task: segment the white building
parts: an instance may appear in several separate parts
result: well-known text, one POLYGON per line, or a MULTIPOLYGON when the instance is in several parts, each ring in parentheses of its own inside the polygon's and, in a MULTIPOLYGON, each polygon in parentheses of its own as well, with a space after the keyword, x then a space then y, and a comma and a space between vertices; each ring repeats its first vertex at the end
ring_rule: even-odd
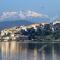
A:
POLYGON ((54 26, 56 23, 60 23, 60 21, 54 21, 53 24, 54 26))
POLYGON ((11 39, 7 36, 8 37, 3 37, 4 40, 8 40, 11 39))
POLYGON ((4 31, 1 31, 1 36, 4 36, 5 35, 4 31))

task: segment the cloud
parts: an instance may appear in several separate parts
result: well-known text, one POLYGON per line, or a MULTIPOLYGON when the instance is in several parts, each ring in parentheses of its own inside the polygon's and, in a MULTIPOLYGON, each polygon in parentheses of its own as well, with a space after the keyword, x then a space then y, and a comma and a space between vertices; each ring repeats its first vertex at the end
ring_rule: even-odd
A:
POLYGON ((34 18, 41 17, 39 18, 44 17, 48 18, 48 15, 40 13, 39 13, 32 11, 28 10, 30 11, 21 11, 17 12, 13 11, 3 12, 1 16, 0 14, 0 20, 3 20, 7 18, 11 18, 14 17, 14 18, 18 17, 20 19, 25 19, 30 17, 34 18))
POLYGON ((47 17, 49 16, 41 13, 40 13, 29 10, 29 11, 26 12, 25 16, 28 17, 47 17))
POLYGON ((0 15, 0 19, 4 19, 7 18, 18 15, 17 12, 3 12, 1 16, 0 15))
POLYGON ((20 11, 18 15, 21 19, 25 19, 26 17, 26 15, 22 12, 24 11, 20 11))
POLYGON ((59 18, 60 17, 56 15, 56 16, 53 17, 52 20, 55 20, 59 18))

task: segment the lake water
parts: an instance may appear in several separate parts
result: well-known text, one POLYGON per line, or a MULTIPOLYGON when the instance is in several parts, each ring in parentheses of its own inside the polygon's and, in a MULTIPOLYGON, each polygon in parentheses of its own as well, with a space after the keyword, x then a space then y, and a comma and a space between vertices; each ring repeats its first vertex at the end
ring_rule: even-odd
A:
POLYGON ((11 42, 0 42, 0 60, 60 60, 60 43, 22 43, 13 41, 11 42))

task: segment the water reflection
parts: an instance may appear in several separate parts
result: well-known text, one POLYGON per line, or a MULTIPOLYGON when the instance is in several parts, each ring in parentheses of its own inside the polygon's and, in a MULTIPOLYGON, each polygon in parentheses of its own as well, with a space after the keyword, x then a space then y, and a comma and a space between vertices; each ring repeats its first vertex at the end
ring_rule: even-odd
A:
POLYGON ((51 44, 46 44, 38 43, 38 46, 35 42, 35 44, 33 43, 29 44, 27 43, 23 43, 12 41, 14 42, 0 42, 0 60, 59 60, 60 58, 60 44, 59 43, 53 44, 49 43, 51 44))

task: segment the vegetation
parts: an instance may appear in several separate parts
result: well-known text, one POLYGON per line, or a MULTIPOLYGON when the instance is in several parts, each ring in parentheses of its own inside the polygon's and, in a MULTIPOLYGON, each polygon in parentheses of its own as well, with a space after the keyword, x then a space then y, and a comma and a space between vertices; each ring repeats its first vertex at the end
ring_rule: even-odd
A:
POLYGON ((60 30, 58 30, 52 31, 52 29, 49 23, 48 25, 46 25, 42 27, 38 26, 40 27, 37 27, 37 29, 32 28, 34 27, 30 28, 27 28, 27 31, 26 31, 22 29, 21 31, 22 35, 27 35, 29 40, 44 41, 49 41, 47 42, 52 41, 58 41, 56 40, 60 39, 60 30))

